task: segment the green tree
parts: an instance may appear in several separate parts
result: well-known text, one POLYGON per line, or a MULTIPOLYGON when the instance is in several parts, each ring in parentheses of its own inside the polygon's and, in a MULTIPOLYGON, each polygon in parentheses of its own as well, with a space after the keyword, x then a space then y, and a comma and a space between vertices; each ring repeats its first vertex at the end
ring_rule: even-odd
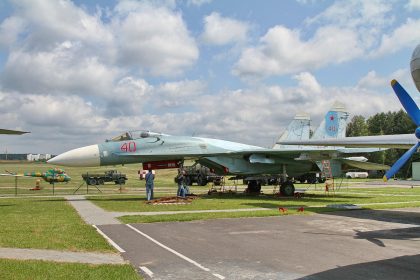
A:
POLYGON ((391 134, 407 134, 415 132, 416 126, 406 112, 404 112, 401 108, 401 110, 395 113, 393 120, 393 133, 391 134))
POLYGON ((364 117, 360 115, 355 115, 352 119, 348 125, 347 124, 346 133, 347 137, 364 136, 368 135, 368 127, 366 123, 366 121, 364 117))
MULTIPOLYGON (((406 134, 413 133, 416 127, 406 112, 401 109, 400 111, 396 112, 379 113, 372 116, 368 118, 367 123, 369 135, 379 135, 406 134)), ((395 149, 389 149, 384 152, 373 153, 370 155, 368 157, 370 161, 375 162, 391 165, 397 161, 402 155, 407 150, 395 149)), ((410 164, 411 160, 405 165, 404 165, 398 173, 398 176, 404 177, 410 175, 410 164)))
POLYGON ((367 123, 369 135, 382 135, 384 134, 385 126, 387 126, 387 118, 386 114, 382 112, 383 113, 378 113, 373 116, 372 116, 367 119, 367 123))

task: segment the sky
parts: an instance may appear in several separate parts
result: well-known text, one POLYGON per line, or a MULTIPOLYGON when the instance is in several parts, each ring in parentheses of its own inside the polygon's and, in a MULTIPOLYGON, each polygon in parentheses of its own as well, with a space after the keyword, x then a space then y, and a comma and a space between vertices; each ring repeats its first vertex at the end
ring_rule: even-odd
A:
POLYGON ((314 129, 335 101, 343 102, 351 115, 370 116, 379 112, 399 110, 401 106, 390 86, 390 80, 396 78, 419 104, 420 96, 412 81, 409 66, 412 51, 420 41, 420 0, 388 1, 267 0, 263 1, 237 0, 225 1, 207 0, 115 1, 73 0, 1 0, 0 5, 0 108, 1 128, 26 130, 32 133, 21 136, 0 136, 0 153, 59 153, 78 147, 102 142, 128 130, 147 130, 175 135, 185 135, 217 138, 270 148, 297 112, 310 114, 314 129))

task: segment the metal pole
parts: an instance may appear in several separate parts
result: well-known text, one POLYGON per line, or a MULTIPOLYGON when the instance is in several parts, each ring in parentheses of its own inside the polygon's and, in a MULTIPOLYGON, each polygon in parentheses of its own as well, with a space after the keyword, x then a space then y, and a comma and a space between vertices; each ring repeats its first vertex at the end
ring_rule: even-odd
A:
POLYGON ((53 182, 53 189, 52 187, 53 193, 54 196, 55 192, 55 181, 54 183, 55 177, 55 170, 53 170, 53 179, 52 184, 53 182))
POLYGON ((17 196, 17 182, 18 178, 19 177, 15 176, 15 196, 17 196))

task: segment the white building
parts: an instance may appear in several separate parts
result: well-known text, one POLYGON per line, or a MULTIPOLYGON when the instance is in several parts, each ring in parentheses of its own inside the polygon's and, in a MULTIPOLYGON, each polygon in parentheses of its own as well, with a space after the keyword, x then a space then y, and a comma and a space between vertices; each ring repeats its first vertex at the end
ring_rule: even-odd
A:
POLYGON ((27 156, 27 160, 29 161, 33 161, 48 160, 51 158, 51 154, 28 154, 27 156))

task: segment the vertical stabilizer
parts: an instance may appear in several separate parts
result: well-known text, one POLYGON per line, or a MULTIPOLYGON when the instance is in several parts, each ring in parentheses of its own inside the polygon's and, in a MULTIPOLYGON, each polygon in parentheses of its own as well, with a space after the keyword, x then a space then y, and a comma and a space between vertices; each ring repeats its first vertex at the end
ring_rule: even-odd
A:
MULTIPOLYGON (((310 116, 306 114, 296 114, 296 115, 287 128, 282 134, 278 140, 278 141, 293 140, 309 140, 310 132, 310 116)), ((272 149, 278 149, 291 148, 296 149, 296 146, 290 145, 283 145, 275 144, 272 149)))
POLYGON ((349 115, 343 103, 335 102, 331 110, 327 112, 319 127, 316 130, 312 138, 310 139, 320 139, 339 138, 343 138, 345 137, 347 122, 349 115))

